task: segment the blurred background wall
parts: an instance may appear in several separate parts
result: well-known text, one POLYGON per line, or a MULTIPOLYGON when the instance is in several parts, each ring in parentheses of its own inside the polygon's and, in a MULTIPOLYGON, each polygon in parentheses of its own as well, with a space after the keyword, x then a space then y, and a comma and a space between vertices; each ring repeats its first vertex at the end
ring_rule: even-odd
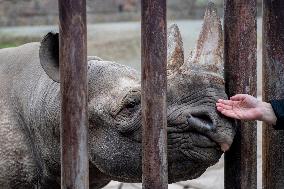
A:
MULTIPOLYGON (((57 24, 58 16, 57 0, 0 0, 0 26, 36 25, 50 25, 57 24)), ((140 0, 87 0, 88 23, 106 22, 129 21, 136 21, 140 20, 140 0)), ((168 19, 199 19, 203 17, 204 12, 204 8, 208 2, 208 0, 168 0, 168 19)), ((220 13, 222 10, 223 0, 213 0, 218 5, 220 13)), ((258 13, 261 14, 261 0, 258 0, 259 9, 258 13)))

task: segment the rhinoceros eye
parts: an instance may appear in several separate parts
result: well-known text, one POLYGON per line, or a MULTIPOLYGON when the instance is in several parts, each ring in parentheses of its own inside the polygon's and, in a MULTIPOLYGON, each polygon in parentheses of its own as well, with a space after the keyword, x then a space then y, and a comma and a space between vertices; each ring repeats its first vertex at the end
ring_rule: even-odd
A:
POLYGON ((132 102, 131 102, 125 105, 125 109, 129 110, 130 111, 134 110, 136 105, 138 104, 134 101, 132 102))
POLYGON ((138 110, 140 106, 140 95, 139 95, 136 93, 132 93, 128 95, 127 95, 124 99, 120 110, 118 114, 119 115, 125 117, 129 116, 138 110))

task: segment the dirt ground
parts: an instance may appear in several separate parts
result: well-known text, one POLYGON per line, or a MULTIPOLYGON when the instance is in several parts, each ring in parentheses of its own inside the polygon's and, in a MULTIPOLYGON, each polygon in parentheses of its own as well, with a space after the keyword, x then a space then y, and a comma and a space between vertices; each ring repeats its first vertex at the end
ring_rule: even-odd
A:
MULTIPOLYGON (((140 55, 141 57, 140 44, 141 37, 140 28, 140 23, 136 22, 124 22, 122 23, 113 23, 90 25, 88 27, 88 54, 98 56, 106 60, 116 61, 116 62, 127 65, 140 71, 140 55)), ((184 188, 201 189, 223 189, 224 178, 224 161, 222 157, 219 163, 214 166, 209 168, 199 179, 192 180, 169 185, 169 189, 180 189, 184 188)), ((58 31, 57 26, 35 26, 31 27, 0 28, 0 44, 2 39, 18 37, 16 38, 29 37, 29 39, 39 39, 44 36, 47 32, 54 31, 58 31)), ((203 22, 199 20, 192 21, 184 20, 175 21, 178 25, 182 34, 185 52, 185 57, 187 57, 190 52, 194 47, 203 22)), ((261 98, 261 39, 261 28, 262 28, 260 20, 258 20, 258 97, 261 98)), ((262 188, 261 177, 261 125, 259 122, 258 133, 258 189, 262 188)), ((141 184, 131 184, 112 182, 104 188, 107 189, 114 189, 119 188, 124 189, 137 188, 141 188, 141 184)))

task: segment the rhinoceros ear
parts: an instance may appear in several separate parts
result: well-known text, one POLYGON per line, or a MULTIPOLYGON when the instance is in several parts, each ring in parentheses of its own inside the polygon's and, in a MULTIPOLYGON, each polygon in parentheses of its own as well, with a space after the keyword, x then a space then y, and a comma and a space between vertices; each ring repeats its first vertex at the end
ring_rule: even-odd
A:
POLYGON ((56 82, 58 82, 60 81, 59 70, 59 37, 58 33, 52 33, 50 32, 45 36, 41 42, 39 53, 40 63, 42 67, 46 73, 50 78, 56 82))
POLYGON ((177 70, 184 62, 184 55, 183 44, 180 32, 178 26, 175 24, 173 24, 168 30, 168 36, 167 51, 168 49, 167 56, 167 67, 168 71, 172 71, 170 72, 177 70))
POLYGON ((217 9, 213 2, 209 2, 207 9, 205 13, 204 21, 201 33, 200 33, 197 45, 191 57, 187 60, 187 65, 191 67, 198 67, 202 70, 213 74, 217 74, 223 77, 223 66, 224 68, 223 59, 223 55, 224 51, 223 44, 223 35, 221 22, 219 17, 217 14, 217 9))

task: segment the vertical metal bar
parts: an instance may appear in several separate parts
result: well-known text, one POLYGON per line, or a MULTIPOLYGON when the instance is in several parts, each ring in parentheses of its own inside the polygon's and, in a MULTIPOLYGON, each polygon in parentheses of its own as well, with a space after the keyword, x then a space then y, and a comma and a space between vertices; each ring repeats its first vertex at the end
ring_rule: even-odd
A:
MULTIPOLYGON (((284 98, 284 0, 263 0, 263 97, 264 101, 268 101, 274 99, 284 98)), ((274 130, 271 125, 263 124, 263 188, 268 189, 284 189, 284 132, 274 130)))
MULTIPOLYGON (((256 4, 256 0, 224 0, 224 22, 225 52, 224 56, 225 60, 225 74, 227 95, 231 96, 240 93, 250 94, 251 95, 256 96, 256 83, 257 47, 256 13, 257 9, 256 4)), ((231 149, 225 154, 225 189, 256 189, 257 185, 257 157, 256 122, 238 121, 236 125, 237 132, 231 149)))
POLYGON ((89 189, 89 171, 87 145, 88 122, 87 113, 87 58, 86 35, 86 0, 59 0, 59 17, 60 21, 59 30, 59 37, 60 53, 59 57, 60 63, 60 74, 62 103, 61 114, 61 189, 89 189))
POLYGON ((143 135, 143 149, 142 158, 143 164, 142 168, 143 174, 143 189, 166 189, 168 182, 167 167, 168 169, 167 158, 167 139, 166 126, 167 128, 166 110, 167 74, 166 75, 167 49, 167 33, 166 10, 166 0, 142 0, 142 22, 141 27, 142 33, 142 113, 143 135))

